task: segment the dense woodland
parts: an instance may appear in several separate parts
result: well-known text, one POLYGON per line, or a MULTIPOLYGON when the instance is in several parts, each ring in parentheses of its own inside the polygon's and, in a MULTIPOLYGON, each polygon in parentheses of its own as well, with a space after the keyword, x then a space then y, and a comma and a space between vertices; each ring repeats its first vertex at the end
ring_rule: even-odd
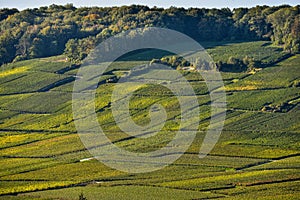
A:
POLYGON ((223 40, 230 41, 268 40, 273 41, 275 45, 282 46, 284 50, 290 53, 297 53, 300 49, 300 6, 293 7, 286 5, 277 7, 259 6, 252 8, 238 8, 231 10, 229 8, 217 9, 193 8, 186 9, 182 8, 171 7, 167 9, 137 5, 105 8, 97 7, 87 7, 75 8, 71 3, 64 6, 55 5, 19 11, 16 9, 0 9, 0 64, 8 63, 13 61, 57 55, 64 53, 69 57, 72 62, 80 62, 95 45, 106 38, 123 31, 139 27, 146 27, 153 26, 170 28, 184 33, 199 41, 219 41, 223 40))

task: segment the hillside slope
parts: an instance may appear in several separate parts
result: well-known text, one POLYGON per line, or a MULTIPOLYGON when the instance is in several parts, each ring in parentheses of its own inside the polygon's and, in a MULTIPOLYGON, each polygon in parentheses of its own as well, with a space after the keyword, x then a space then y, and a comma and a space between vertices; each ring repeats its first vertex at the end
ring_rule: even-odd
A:
MULTIPOLYGON (((63 56, 23 61, 8 65, 0 74, 0 182, 0 199, 77 199, 81 192, 89 199, 208 199, 212 198, 229 199, 274 199, 296 199, 300 194, 299 188, 300 178, 300 130, 299 121, 300 109, 299 71, 300 55, 297 54, 274 65, 252 72, 230 73, 222 72, 226 90, 228 109, 224 128, 220 139, 211 153, 203 159, 198 159, 198 152, 210 117, 210 105, 206 87, 198 73, 192 72, 182 72, 196 91, 200 106, 200 125, 196 139, 186 153, 173 164, 159 171, 141 174, 129 174, 112 169, 93 159, 82 143, 76 131, 72 117, 72 90, 77 68, 65 61, 63 56)), ((176 98, 168 95, 163 87, 148 86, 136 92, 130 103, 133 120, 141 125, 148 124, 147 112, 153 103, 159 103, 165 106, 169 114, 166 124, 159 134, 148 139, 132 138, 120 131, 111 115, 110 99, 115 83, 105 81, 110 78, 121 75, 137 65, 148 62, 144 61, 120 61, 113 64, 110 71, 102 78, 96 94, 96 109, 100 125, 113 143, 127 150, 144 152, 152 151, 164 146, 173 136, 173 132, 178 126, 177 120, 180 115, 176 98)), ((246 49, 249 43, 240 43, 238 48, 229 44, 229 48, 240 50, 242 45, 246 49)), ((223 51, 222 47, 216 47, 209 50, 217 55, 223 51)))

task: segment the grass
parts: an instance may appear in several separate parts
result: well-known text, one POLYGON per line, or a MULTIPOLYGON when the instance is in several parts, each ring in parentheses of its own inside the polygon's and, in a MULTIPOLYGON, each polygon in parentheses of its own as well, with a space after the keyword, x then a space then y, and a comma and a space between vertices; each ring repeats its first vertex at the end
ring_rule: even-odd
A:
POLYGON ((249 170, 258 170, 275 169, 299 169, 300 163, 300 161, 299 156, 295 156, 291 157, 279 160, 276 160, 272 162, 264 164, 264 165, 255 166, 250 168, 249 170))
POLYGON ((176 181, 163 183, 158 185, 167 187, 176 188, 181 188, 186 189, 190 188, 198 190, 205 190, 210 188, 214 185, 214 188, 220 188, 228 186, 243 185, 253 185, 266 182, 272 182, 279 179, 282 180, 286 180, 290 179, 299 178, 300 174, 296 174, 297 170, 261 170, 263 171, 240 172, 236 172, 228 173, 224 175, 218 175, 211 177, 202 178, 198 178, 181 181, 176 181))
MULTIPOLYGON (((0 128, 4 128, 2 129, 7 130, 15 131, 16 129, 14 128, 19 127, 20 127, 19 131, 22 132, 24 129, 25 133, 26 131, 27 130, 27 132, 33 131, 34 132, 38 132, 38 130, 36 131, 27 129, 24 128, 23 125, 25 125, 27 123, 32 123, 32 121, 37 119, 45 115, 43 114, 31 114, 26 113, 22 114, 18 114, 4 120, 2 124, 0 124, 0 128)), ((47 132, 46 130, 45 132, 47 132)))
POLYGON ((42 190, 51 188, 55 188, 65 186, 71 185, 77 182, 65 181, 20 181, 1 181, 0 185, 1 189, 0 195, 9 194, 14 194, 22 192, 28 192, 42 190))
POLYGON ((248 42, 228 44, 223 45, 212 48, 207 50, 210 55, 214 60, 215 62, 220 61, 226 62, 230 56, 237 58, 242 59, 246 56, 254 58, 254 59, 262 61, 262 63, 267 64, 273 63, 275 62, 283 56, 287 54, 280 49, 280 48, 272 46, 270 42, 262 41, 256 41, 254 42, 248 42))
POLYGON ((43 88, 53 83, 63 79, 67 77, 68 76, 55 74, 54 73, 40 72, 30 72, 32 73, 27 73, 26 76, 23 76, 13 81, 7 82, 0 85, 0 94, 13 94, 20 93, 37 92, 38 90, 43 88))
POLYGON ((6 119, 9 118, 14 117, 12 116, 18 115, 18 113, 13 111, 5 110, 0 109, 0 124, 3 124, 6 119))
POLYGON ((231 108, 237 109, 252 110, 261 110, 264 105, 269 104, 279 105, 285 102, 288 102, 293 99, 299 96, 300 92, 298 88, 287 88, 287 89, 265 90, 261 91, 257 90, 249 91, 240 91, 231 93, 227 97, 228 107, 231 108))
POLYGON ((273 199, 276 195, 276 199, 280 200, 287 199, 297 199, 299 195, 299 181, 292 181, 290 182, 276 183, 270 184, 251 186, 241 186, 231 189, 217 191, 217 195, 218 194, 228 195, 229 196, 221 199, 251 199, 255 196, 256 199, 265 200, 269 200, 273 199))
POLYGON ((269 113, 261 112, 253 111, 255 112, 243 111, 233 111, 227 116, 227 120, 225 122, 225 130, 233 130, 239 132, 239 131, 256 132, 262 133, 267 132, 279 132, 283 133, 288 132, 294 132, 299 133, 299 125, 297 116, 299 115, 299 106, 296 106, 294 109, 287 113, 269 113))
POLYGON ((26 72, 29 68, 28 66, 24 66, 22 67, 16 68, 9 70, 7 70, 0 72, 0 77, 1 79, 6 77, 9 76, 18 74, 26 72))
POLYGON ((178 159, 175 163, 176 164, 190 164, 202 166, 217 167, 227 170, 233 169, 231 170, 242 168, 260 163, 267 161, 268 160, 263 159, 259 159, 243 157, 234 157, 218 156, 208 155, 207 157, 200 159, 198 158, 198 154, 184 154, 183 156, 178 159))
POLYGON ((68 134, 70 135, 66 135, 50 138, 51 139, 40 140, 36 142, 31 143, 20 146, 13 147, 5 149, 4 148, 1 152, 2 156, 35 157, 51 157, 62 154, 68 152, 72 152, 78 150, 84 149, 84 147, 80 140, 78 135, 76 134, 68 134))
POLYGON ((1 149, 10 147, 17 146, 21 144, 29 143, 45 139, 57 136, 57 134, 51 134, 43 133, 45 134, 31 132, 31 133, 10 132, 9 132, 5 132, 0 134, 1 141, 0 142, 0 147, 1 149))
POLYGON ((267 89, 282 88, 286 88, 292 86, 294 82, 300 79, 300 76, 298 72, 299 68, 300 56, 296 54, 296 56, 288 58, 288 59, 272 67, 267 68, 251 76, 249 76, 242 80, 236 82, 230 85, 226 86, 226 90, 232 91, 239 90, 248 90, 267 89))
POLYGON ((1 159, 0 160, 1 166, 3 166, 0 175, 0 177, 5 179, 5 177, 13 176, 13 175, 21 173, 25 173, 29 171, 33 171, 45 168, 48 168, 52 166, 60 164, 58 161, 50 158, 38 158, 32 159, 34 158, 3 158, 1 159))
POLYGON ((121 177, 125 173, 114 170, 97 161, 93 161, 89 162, 70 163, 62 164, 58 164, 54 166, 50 166, 46 168, 34 170, 18 174, 6 176, 1 177, 1 181, 10 180, 29 180, 40 181, 44 180, 53 181, 64 181, 83 182, 96 180, 100 180, 111 179, 121 177))
POLYGON ((56 92, 51 92, 39 93, 35 93, 25 96, 21 96, 24 98, 12 102, 10 101, 3 105, 4 108, 8 109, 12 109, 18 111, 28 112, 35 113, 54 113, 58 111, 59 109, 63 108, 68 101, 71 101, 71 95, 70 93, 56 92))
POLYGON ((59 70, 67 67, 70 66, 70 63, 65 62, 61 56, 54 56, 52 57, 45 58, 26 60, 8 64, 4 67, 7 69, 12 70, 17 69, 21 67, 21 69, 25 67, 24 66, 27 68, 31 71, 38 71, 51 72, 55 72, 59 70))
POLYGON ((67 199, 77 199, 81 191, 87 199, 92 200, 102 199, 106 200, 113 199, 121 199, 128 200, 136 198, 137 196, 142 199, 148 200, 153 199, 176 199, 174 198, 181 199, 195 199, 208 198, 215 197, 223 195, 216 195, 203 192, 191 191, 184 191, 175 189, 163 188, 147 186, 125 186, 105 187, 90 186, 86 187, 77 187, 65 189, 56 190, 41 192, 36 192, 24 195, 30 197, 36 197, 51 198, 51 199, 55 198, 59 198, 61 197, 67 199))
POLYGON ((241 144, 239 145, 216 145, 215 149, 210 153, 213 155, 222 155, 226 156, 245 157, 257 158, 266 159, 272 159, 290 155, 292 154, 296 154, 300 153, 300 150, 282 148, 269 146, 249 145, 245 145, 241 144))

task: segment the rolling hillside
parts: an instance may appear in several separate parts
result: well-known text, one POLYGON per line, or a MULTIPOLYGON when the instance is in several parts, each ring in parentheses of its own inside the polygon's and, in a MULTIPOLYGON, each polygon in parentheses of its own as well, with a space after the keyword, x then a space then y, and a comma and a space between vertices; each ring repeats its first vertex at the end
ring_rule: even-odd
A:
MULTIPOLYGON (((72 107, 72 90, 78 67, 65 61, 65 56, 59 56, 21 61, 6 65, 0 72, 0 199, 77 199, 81 192, 88 200, 97 199, 246 199, 286 199, 297 199, 300 195, 300 127, 299 123, 300 107, 300 75, 299 70, 300 54, 282 58, 285 54, 279 48, 262 41, 233 43, 211 47, 207 50, 216 61, 227 61, 230 56, 243 58, 247 55, 262 61, 265 65, 259 69, 246 72, 222 72, 227 98, 227 114, 224 128, 220 139, 211 153, 201 160, 197 156, 210 118, 210 100, 206 86, 198 73, 190 71, 181 71, 192 86, 198 98, 201 112, 199 129, 195 140, 186 153, 171 165, 161 170, 143 174, 130 174, 112 169, 93 159, 80 140, 73 122, 72 107)), ((121 76, 137 65, 147 63, 151 60, 143 52, 137 60, 132 59, 116 61, 102 78, 96 92, 96 109, 99 123, 111 141, 120 147, 132 151, 148 152, 161 148, 173 138, 173 131, 178 128, 179 106, 178 101, 163 88, 150 85, 135 92, 130 101, 130 107, 133 120, 141 125, 148 124, 147 112, 153 103, 164 105, 168 113, 167 122, 159 134, 147 139, 133 138, 122 132, 113 121, 110 98, 115 83, 105 80, 121 76)))

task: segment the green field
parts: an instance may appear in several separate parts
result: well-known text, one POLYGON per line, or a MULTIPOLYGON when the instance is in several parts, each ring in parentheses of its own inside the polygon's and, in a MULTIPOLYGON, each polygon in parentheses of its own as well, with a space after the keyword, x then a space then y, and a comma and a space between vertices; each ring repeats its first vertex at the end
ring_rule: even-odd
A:
MULTIPOLYGON (((209 47, 208 51, 216 61, 225 61, 231 56, 242 58, 247 55, 262 61, 267 67, 250 73, 244 72, 238 73, 222 72, 227 97, 227 112, 225 124, 219 141, 207 157, 199 159, 198 155, 210 118, 210 99, 206 85, 199 73, 191 71, 180 71, 195 91, 200 106, 199 125, 196 137, 187 151, 172 164, 160 170, 141 174, 127 173, 112 169, 93 158, 81 141, 74 124, 72 110, 72 95, 74 80, 78 69, 73 67, 60 56, 16 62, 8 65, 0 74, 0 199, 24 200, 29 199, 52 199, 77 200, 81 192, 88 200, 97 199, 275 199, 297 199, 300 195, 300 127, 299 123, 300 109, 299 71, 300 55, 296 54, 277 63, 285 54, 279 47, 275 47, 264 41, 232 43, 209 47)), ((133 138, 121 131, 114 121, 111 106, 111 95, 117 83, 106 81, 110 78, 122 76, 135 66, 145 64, 152 59, 148 56, 158 52, 140 52, 135 61, 133 54, 112 64, 101 79, 101 83, 96 90, 95 101, 95 108, 99 123, 109 139, 117 146, 133 152, 146 152, 153 151, 165 146, 174 136, 174 131, 178 130, 180 119, 180 106, 176 97, 165 87, 149 84, 136 90, 131 97, 129 107, 132 120, 140 125, 147 125, 149 121, 149 108, 155 103, 163 105, 167 113, 167 121, 159 133, 149 138, 133 138)))

